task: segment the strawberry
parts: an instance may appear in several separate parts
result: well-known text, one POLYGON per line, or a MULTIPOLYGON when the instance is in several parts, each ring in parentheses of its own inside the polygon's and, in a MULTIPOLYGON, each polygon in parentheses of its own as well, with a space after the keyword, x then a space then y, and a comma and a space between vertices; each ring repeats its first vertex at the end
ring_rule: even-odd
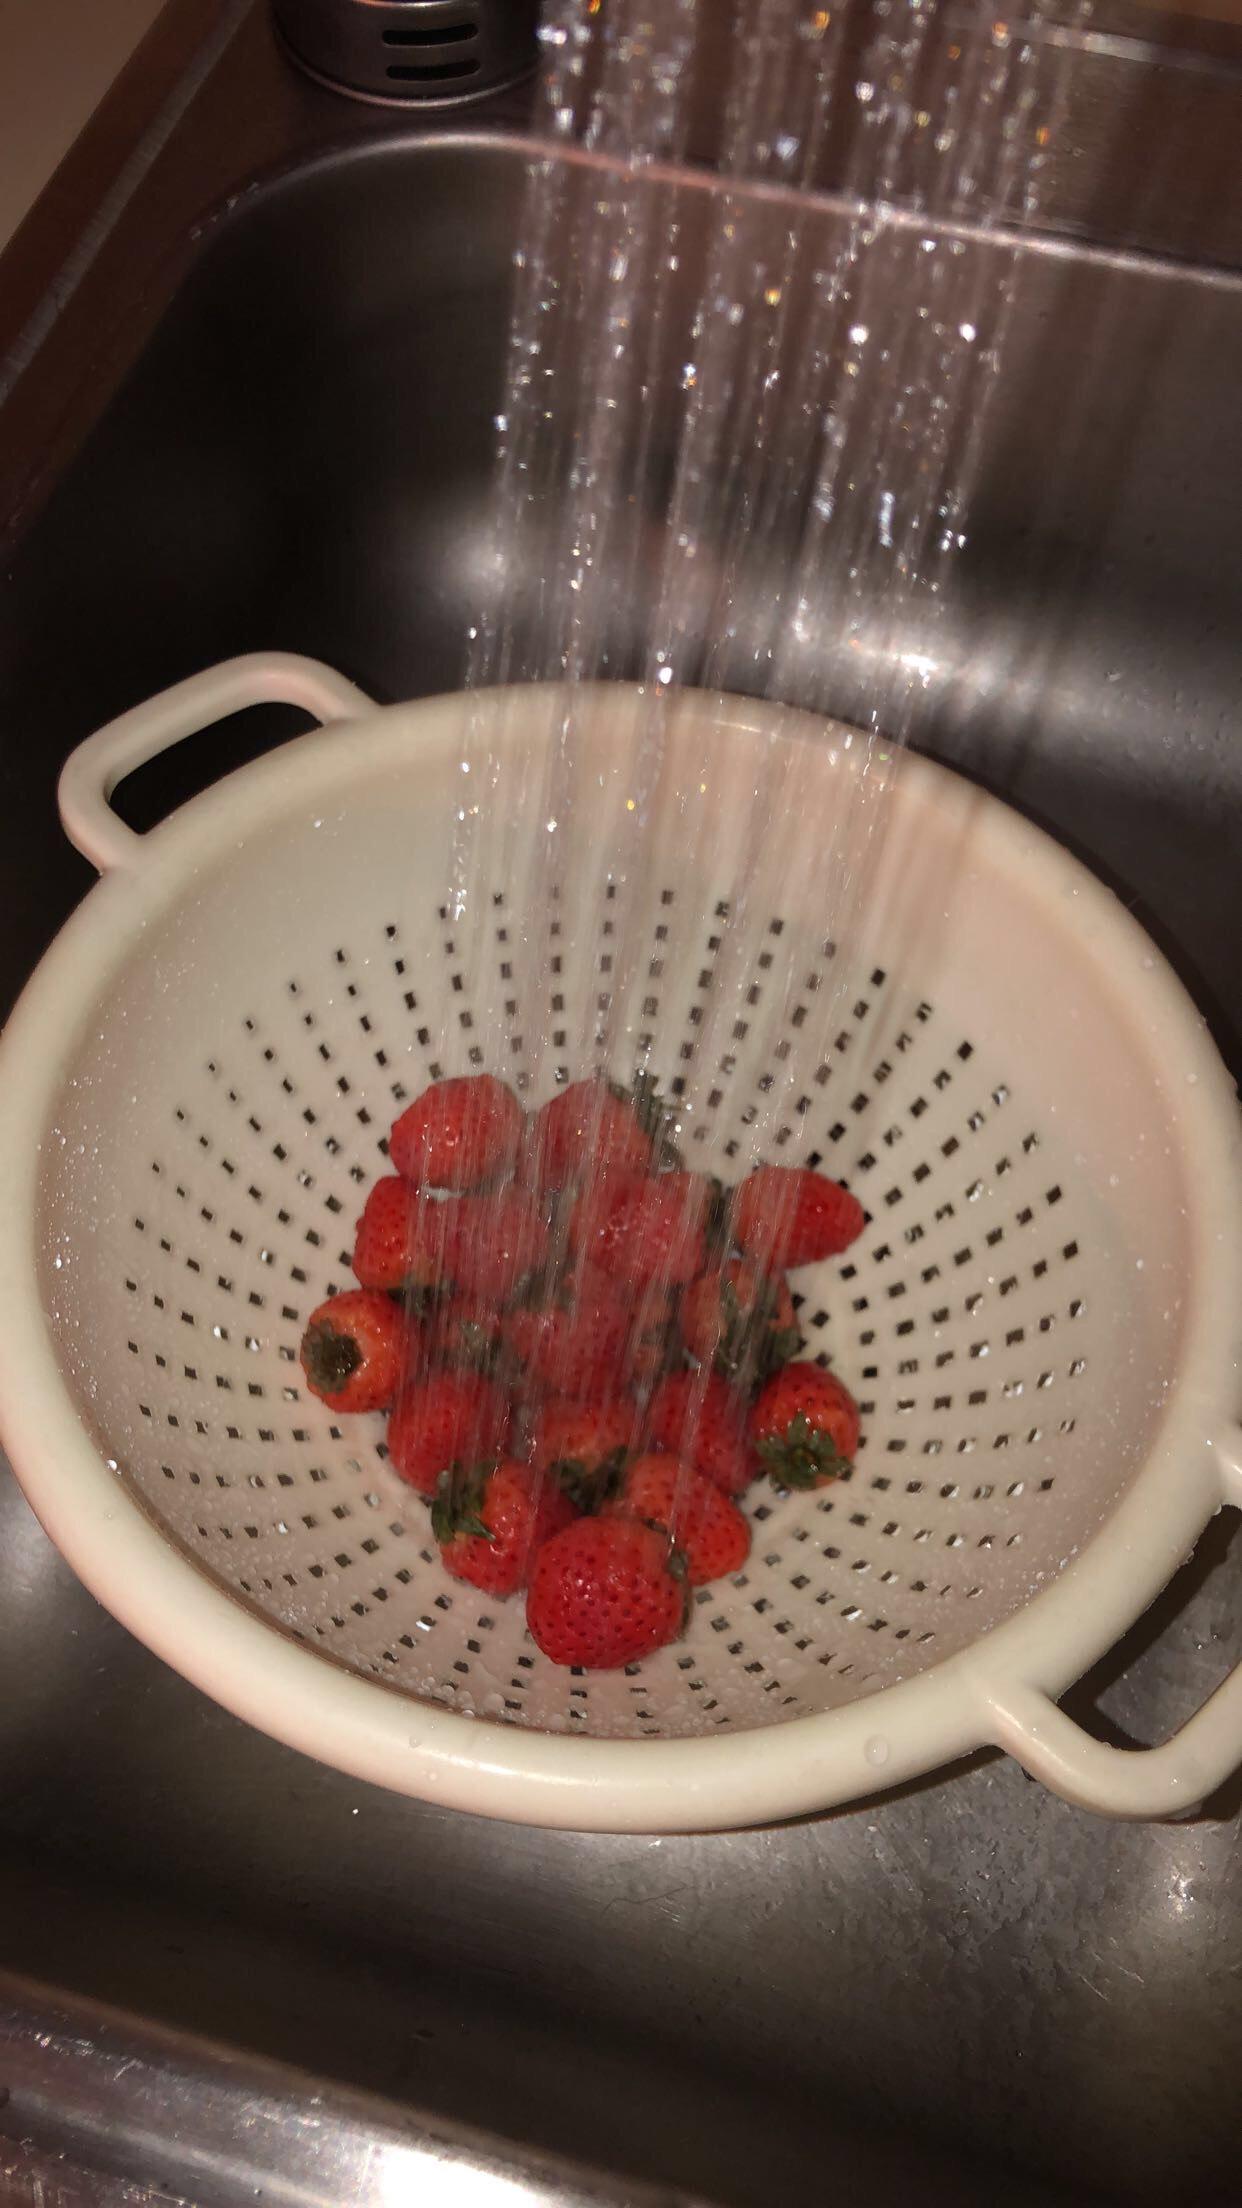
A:
POLYGON ((481 1376, 464 1372, 438 1372, 409 1381, 400 1392, 390 1416, 387 1437, 388 1453, 396 1471, 419 1492, 429 1497, 435 1493, 441 1474, 459 1463, 475 1464, 495 1454, 507 1436, 510 1414, 506 1398, 494 1384, 481 1376))
POLYGON ((798 1489, 819 1487, 849 1471, 859 1442, 860 1418, 857 1404, 838 1379, 816 1364, 800 1360, 786 1365, 763 1389, 750 1415, 749 1434, 765 1469, 781 1485, 798 1489))
POLYGON ((744 1564, 752 1543, 748 1523, 736 1504, 700 1474, 671 1454, 651 1453, 640 1456, 627 1468, 616 1498, 604 1506, 606 1515, 625 1514, 659 1526, 668 1534, 684 1558, 688 1583, 694 1587, 738 1572, 744 1564))
POLYGON ((745 1401, 719 1374, 681 1372, 669 1374, 654 1390, 647 1407, 648 1438, 654 1447, 680 1456, 727 1495, 740 1494, 759 1470, 745 1433, 745 1401))
POLYGON ((621 1392, 631 1313, 614 1284, 602 1276, 579 1277, 576 1273, 566 1276, 555 1295, 532 1307, 514 1309, 503 1321, 503 1343, 522 1362, 529 1383, 551 1393, 579 1398, 611 1397, 621 1392))
POLYGON ((766 1275, 745 1259, 731 1259, 718 1271, 700 1276, 682 1296, 681 1329, 686 1348, 700 1362, 746 1388, 761 1382, 782 1364, 795 1357, 803 1344, 791 1295, 783 1274, 766 1275))
POLYGON ((358 1222, 352 1266, 363 1287, 410 1292, 416 1301, 429 1297, 440 1287, 444 1272, 447 1207, 424 1200, 414 1193, 407 1182, 396 1176, 384 1176, 372 1186, 358 1222))
POLYGON ((840 1184, 808 1168, 761 1166, 738 1185, 733 1201, 732 1224, 736 1241, 769 1270, 800 1267, 843 1253, 862 1231, 866 1219, 861 1203, 840 1184))
POLYGON ((541 1547, 531 1569, 527 1599, 527 1623, 538 1648, 556 1664, 593 1669, 614 1669, 642 1659, 677 1638, 685 1624, 687 1583, 666 1535, 632 1518, 581 1517, 541 1547))
POLYGON ((632 1287, 656 1281, 667 1286, 691 1281, 704 1267, 707 1251, 704 1227, 712 1207, 713 1187, 706 1177, 680 1170, 640 1180, 630 1176, 607 1179, 581 1196, 571 1216, 569 1230, 572 1246, 607 1272, 632 1287))
POLYGON ((590 1508, 608 1493, 627 1452, 636 1440, 637 1413, 633 1405, 615 1399, 579 1402, 563 1398, 553 1398, 542 1404, 533 1421, 530 1443, 531 1462, 538 1471, 549 1476, 584 1509, 590 1508))
POLYGON ((451 1574, 497 1597, 509 1595, 524 1584, 530 1562, 543 1543, 575 1520, 574 1503, 553 1483, 544 1481, 530 1467, 506 1458, 493 1465, 446 1473, 441 1479, 431 1514, 432 1527, 445 1567, 451 1574))
POLYGON ((401 1312, 386 1293, 361 1288, 334 1295, 312 1312, 301 1341, 300 1356, 309 1389, 336 1412, 360 1412, 387 1409, 396 1396, 401 1376, 406 1332, 401 1312))
POLYGON ((389 1157, 396 1171, 417 1186, 459 1191, 473 1189, 513 1170, 522 1140, 526 1117, 512 1089, 492 1075, 481 1074, 442 1080, 432 1085, 398 1117, 389 1134, 389 1157))
POLYGON ((627 1198, 650 1185, 652 1176, 631 1169, 601 1165, 581 1187, 563 1215, 565 1233, 569 1251, 576 1253, 578 1264, 603 1278, 604 1268, 599 1264, 597 1246, 603 1237, 610 1232, 612 1217, 627 1198))
POLYGON ((538 1186, 557 1189, 602 1170, 626 1170, 643 1175, 652 1162, 652 1140, 639 1121, 633 1102, 600 1077, 575 1082, 549 1099, 535 1114, 530 1127, 527 1149, 530 1173, 538 1186))
POLYGON ((621 1300, 629 1310, 629 1302, 613 1277, 589 1258, 570 1254, 555 1291, 557 1300, 564 1302, 601 1302, 615 1304, 621 1300))
POLYGON ((492 1194, 464 1196, 443 1208, 449 1213, 445 1235, 444 1266, 460 1292, 499 1307, 545 1264, 549 1249, 549 1229, 534 1199, 520 1189, 508 1188, 492 1194))

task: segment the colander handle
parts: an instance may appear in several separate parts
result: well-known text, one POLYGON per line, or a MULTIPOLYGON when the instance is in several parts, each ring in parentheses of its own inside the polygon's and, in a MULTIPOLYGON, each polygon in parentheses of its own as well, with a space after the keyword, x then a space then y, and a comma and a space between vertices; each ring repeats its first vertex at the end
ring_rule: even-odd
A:
MULTIPOLYGON (((1181 1815, 1200 1807, 1242 1764, 1242 1667, 1240 1663, 1178 1732, 1156 1748, 1117 1749, 1093 1738, 1042 1690, 1024 1681, 989 1682, 986 1693, 992 1739, 1049 1789, 1079 1807, 1111 1817, 1141 1820, 1181 1815)), ((1242 1430, 1234 1429, 1216 1449, 1224 1501, 1242 1510, 1242 1430)))
POLYGON ((1227 1780, 1242 1761, 1242 1668, 1240 1664, 1179 1732, 1157 1748, 1118 1749, 1094 1739, 1039 1688, 1015 1681, 988 1693, 992 1738, 1040 1782, 1073 1805, 1113 1818, 1143 1820, 1182 1815, 1197 1808, 1227 1780))
POLYGON ((296 655, 272 652, 244 655, 219 664, 168 689, 116 719, 78 746, 62 768, 58 794, 62 823, 72 844, 102 872, 137 864, 144 840, 122 822, 110 804, 111 794, 126 775, 156 755, 238 711, 263 703, 293 705, 310 713, 322 724, 357 719, 375 709, 368 697, 327 665, 296 655))

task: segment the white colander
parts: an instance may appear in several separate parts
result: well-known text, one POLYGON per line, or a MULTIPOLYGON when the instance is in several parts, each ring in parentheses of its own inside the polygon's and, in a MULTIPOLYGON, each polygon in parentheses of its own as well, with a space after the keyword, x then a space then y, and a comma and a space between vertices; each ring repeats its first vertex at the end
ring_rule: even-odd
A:
MULTIPOLYGON (((1236 1675, 1162 1748, 1125 1753, 1092 1741, 1052 1699, 1120 1636, 1167 1580, 1222 1502, 1242 1503, 1240 1127, 1231 1087, 1193 1006, 1119 903, 1045 836, 959 779, 917 758, 902 763, 865 908, 861 952, 829 1052, 815 1008, 833 958, 813 904, 755 859, 755 793, 794 764, 806 828, 841 812, 859 758, 841 730, 753 702, 685 694, 670 712, 662 802, 653 812, 632 1030, 653 1070, 677 1082, 690 1161, 734 1179, 757 1145, 786 1160, 818 1156, 864 1198, 870 1224, 846 1261, 801 1275, 803 1330, 862 1397, 866 1440, 851 1480, 809 1496, 753 1490, 754 1552, 742 1575, 699 1592, 685 1641, 621 1675, 575 1675, 547 1665, 525 1633, 522 1609, 449 1581, 434 1556, 425 1510, 383 1460, 381 1419, 335 1422, 303 1389, 296 1348, 308 1310, 347 1276, 353 1222, 393 1112, 430 1079, 486 1058, 518 1084, 582 1032, 615 948, 607 903, 513 915, 502 875, 469 941, 443 916, 446 826, 461 786, 462 699, 379 709, 322 666, 274 655, 233 661, 128 714, 73 755, 61 785, 67 832, 105 874, 41 964, 0 1045, 0 1410, 15 1470, 49 1532, 100 1599, 167 1661, 258 1727, 364 1779, 492 1814, 571 1827, 709 1828, 828 1806, 995 1742, 1076 1803, 1132 1817, 1191 1808, 1242 1760, 1242 1676, 1236 1675), (236 773, 140 839, 110 810, 108 792, 140 761, 243 705, 278 698, 334 723, 236 773), (515 949, 546 930, 554 942, 542 1004, 515 949), (718 766, 709 836, 688 832, 706 757, 718 766), (765 1006, 777 943, 793 994, 765 1006)), ((549 722, 546 691, 486 695, 470 709, 497 756, 490 802, 502 826, 521 812, 504 770, 549 722)), ((617 685, 578 698, 579 739, 605 793, 632 736, 636 693, 617 685)))

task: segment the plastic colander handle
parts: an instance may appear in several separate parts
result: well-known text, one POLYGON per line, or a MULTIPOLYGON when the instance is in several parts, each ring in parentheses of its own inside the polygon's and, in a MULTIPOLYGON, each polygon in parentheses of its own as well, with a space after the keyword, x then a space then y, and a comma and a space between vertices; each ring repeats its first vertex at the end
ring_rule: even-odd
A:
MULTIPOLYGON (((1179 1731, 1157 1748, 1117 1749, 1094 1739, 1039 1688, 1023 1681, 990 1682, 986 1691, 991 1737, 1037 1779, 1074 1805, 1115 1818, 1150 1819, 1180 1815, 1196 1809, 1242 1765, 1242 1666, 1241 1662, 1179 1731)), ((1242 1510, 1242 1429, 1232 1428, 1217 1449, 1224 1501, 1242 1510)))
POLYGON ((273 652, 244 655, 221 663, 170 688, 119 717, 83 742, 69 757, 61 772, 58 795, 62 822, 70 841, 102 872, 136 864, 144 840, 121 821, 109 802, 113 791, 126 775, 154 756, 232 714, 258 704, 275 703, 301 707, 323 724, 356 719, 375 709, 372 700, 327 665, 295 655, 273 652))

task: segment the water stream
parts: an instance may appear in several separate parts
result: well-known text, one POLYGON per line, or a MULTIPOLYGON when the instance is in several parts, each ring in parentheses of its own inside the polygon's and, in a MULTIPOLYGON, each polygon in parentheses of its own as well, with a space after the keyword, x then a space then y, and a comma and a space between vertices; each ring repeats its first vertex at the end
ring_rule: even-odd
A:
MULTIPOLYGON (((525 1004, 522 1074, 536 1097, 599 1063, 681 1080, 683 1116, 693 1110, 692 1082, 664 1063, 632 1014, 652 945, 651 824, 664 807, 681 807, 685 874, 692 879, 721 823, 712 805, 686 806, 686 758, 670 763, 667 719, 682 686, 743 692, 848 721, 861 764, 831 820, 807 820, 798 750, 775 743, 732 859, 736 885, 697 1055, 720 1058, 752 957, 747 885, 778 846, 790 910, 815 913, 817 933, 847 950, 883 826, 890 773, 933 662, 937 604, 968 525, 969 483, 990 383, 997 373, 1015 264, 1005 223, 1031 216, 1057 115, 1058 79, 1038 45, 1038 20, 1012 25, 979 6, 953 10, 922 0, 738 0, 729 36, 718 0, 547 0, 541 32, 545 62, 519 249, 483 601, 471 642, 469 687, 553 682, 556 693, 510 717, 501 739, 470 716, 448 898, 467 950, 481 958, 498 885, 505 885, 510 953, 525 1004), (553 910, 562 926, 571 882, 575 939, 595 934, 608 903, 609 986, 581 997, 576 1025, 550 1019, 553 910), (621 760, 614 734, 605 777, 592 738, 591 683, 623 677, 644 686, 621 760), (988 251, 967 250, 963 224, 993 235, 988 251)), ((773 1033, 802 979, 792 953, 764 991, 773 1033)), ((777 1081, 752 1122, 754 1155, 770 1142, 782 1108, 777 1081)), ((512 1017, 501 1009, 479 1045, 489 1063, 504 1066, 512 1017)), ((841 956, 839 987, 816 1008, 829 1051, 849 956, 841 956)), ((709 786, 720 760, 709 747, 697 779, 709 786)))

